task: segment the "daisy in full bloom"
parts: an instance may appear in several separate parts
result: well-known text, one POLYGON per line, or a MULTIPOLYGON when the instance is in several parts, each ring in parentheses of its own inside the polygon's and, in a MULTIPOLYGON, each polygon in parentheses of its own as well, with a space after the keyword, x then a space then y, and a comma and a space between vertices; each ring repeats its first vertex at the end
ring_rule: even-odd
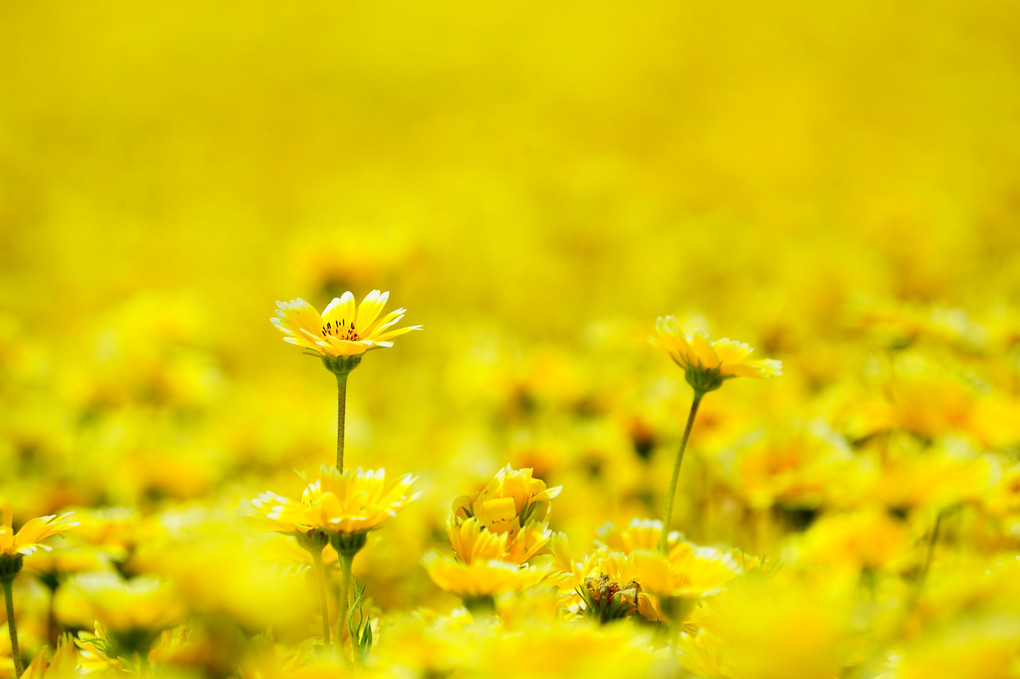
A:
POLYGON ((349 291, 331 301, 321 314, 309 303, 300 298, 286 302, 277 302, 277 316, 269 320, 285 334, 284 341, 314 351, 326 358, 360 356, 369 350, 392 346, 391 339, 411 331, 421 329, 421 325, 393 328, 404 316, 406 309, 400 308, 380 316, 390 293, 373 290, 364 299, 360 305, 356 305, 354 295, 349 291))
POLYGON ((685 371, 687 381, 696 391, 705 392, 718 389, 726 379, 737 377, 765 378, 782 375, 782 363, 773 359, 748 360, 753 350, 748 344, 724 338, 713 342, 705 335, 699 332, 687 335, 673 316, 657 319, 656 336, 651 338, 652 343, 661 348, 685 371))
POLYGON ((399 308, 381 317, 381 313, 390 293, 373 290, 365 297, 360 306, 356 305, 353 293, 347 291, 341 297, 333 299, 321 314, 307 302, 300 298, 286 302, 277 302, 277 316, 269 320, 284 334, 284 341, 305 348, 310 355, 321 357, 325 367, 336 376, 338 386, 336 466, 342 473, 344 464, 347 377, 360 363, 364 354, 370 350, 392 346, 391 339, 411 331, 421 329, 422 325, 393 328, 402 318, 407 309, 399 308))

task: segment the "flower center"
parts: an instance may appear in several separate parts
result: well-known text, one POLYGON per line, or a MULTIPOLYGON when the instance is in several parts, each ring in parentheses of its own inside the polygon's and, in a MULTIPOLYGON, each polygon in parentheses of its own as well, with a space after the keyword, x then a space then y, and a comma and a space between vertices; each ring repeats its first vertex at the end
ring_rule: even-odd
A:
POLYGON ((341 340, 350 341, 357 341, 360 339, 355 328, 353 319, 349 327, 346 325, 346 321, 340 321, 339 323, 329 322, 323 326, 321 331, 323 336, 330 336, 341 340))

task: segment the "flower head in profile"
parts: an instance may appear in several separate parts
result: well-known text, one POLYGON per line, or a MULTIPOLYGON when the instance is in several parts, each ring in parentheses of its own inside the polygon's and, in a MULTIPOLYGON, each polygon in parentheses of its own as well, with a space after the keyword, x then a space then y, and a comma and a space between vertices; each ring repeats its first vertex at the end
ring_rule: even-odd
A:
POLYGON ((342 548, 351 541, 363 546, 366 533, 378 528, 388 519, 395 516, 406 504, 418 498, 419 494, 408 495, 408 489, 415 479, 412 474, 387 482, 384 470, 348 470, 341 473, 334 467, 323 466, 318 477, 308 483, 299 502, 271 493, 264 493, 243 506, 244 512, 260 520, 267 529, 300 537, 305 536, 311 531, 323 531, 335 542, 339 539, 342 548))
POLYGON ((22 557, 40 550, 48 550, 52 548, 41 542, 47 538, 79 525, 67 520, 70 514, 46 516, 29 520, 15 533, 13 529, 13 513, 10 503, 0 496, 0 577, 14 577, 21 568, 22 557))
POLYGON ((354 295, 349 291, 331 301, 321 314, 309 303, 300 298, 286 302, 277 302, 277 316, 269 320, 284 334, 284 341, 315 352, 328 361, 360 356, 370 350, 392 346, 391 339, 411 331, 421 329, 422 325, 393 328, 403 317, 407 309, 400 308, 383 315, 381 313, 388 299, 389 293, 373 290, 356 306, 354 295))
POLYGON ((780 361, 772 359, 751 360, 747 358, 753 350, 748 344, 724 338, 713 342, 705 335, 699 332, 687 335, 673 316, 658 319, 656 336, 651 338, 652 343, 661 348, 685 371, 686 381, 700 394, 718 389, 726 379, 737 377, 763 378, 781 375, 782 366, 780 361))
POLYGON ((432 581, 443 590, 460 596, 467 602, 474 600, 487 598, 506 592, 518 592, 541 583, 549 574, 548 569, 531 566, 523 566, 496 559, 490 560, 478 559, 465 563, 446 557, 442 557, 434 552, 428 552, 421 559, 422 564, 432 581))
POLYGON ((102 633, 96 636, 108 636, 107 655, 126 657, 136 653, 146 654, 162 630, 176 626, 184 621, 187 611, 176 586, 153 575, 143 575, 124 580, 119 574, 110 572, 96 572, 75 575, 68 579, 66 586, 59 590, 55 604, 57 613, 61 620, 86 628, 97 622, 102 633))

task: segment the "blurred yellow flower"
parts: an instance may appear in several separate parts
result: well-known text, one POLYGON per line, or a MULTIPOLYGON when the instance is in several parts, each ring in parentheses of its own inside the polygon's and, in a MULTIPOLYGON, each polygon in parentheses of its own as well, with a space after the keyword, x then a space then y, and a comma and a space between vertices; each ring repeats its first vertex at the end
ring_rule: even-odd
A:
POLYGON ((57 550, 40 550, 27 557, 24 562, 27 571, 31 573, 53 590, 57 587, 60 577, 69 573, 108 570, 113 561, 124 558, 123 551, 85 544, 72 544, 57 550))
POLYGON ((680 662, 684 668, 694 675, 700 677, 733 676, 726 666, 720 650, 720 641, 716 636, 704 629, 699 629, 695 632, 682 632, 676 642, 680 662))
POLYGON ((849 602, 845 594, 810 587, 804 582, 775 581, 762 578, 744 580, 711 601, 710 617, 702 624, 718 641, 718 650, 728 671, 726 675, 738 679, 789 679, 792 675, 802 679, 831 679, 840 675, 845 656, 845 647, 850 617, 849 602))
MULTIPOLYGON (((611 550, 627 554, 639 550, 656 550, 662 538, 662 521, 653 519, 643 519, 633 518, 625 528, 621 528, 611 522, 604 524, 597 532, 602 543, 611 550)), ((681 533, 673 530, 668 537, 670 559, 679 558, 680 554, 694 549, 694 545, 683 540, 681 533)))
POLYGON ((974 617, 956 620, 942 628, 933 630, 922 638, 913 640, 893 660, 894 671, 884 675, 894 679, 927 679, 994 678, 1012 679, 1020 674, 1020 665, 1017 654, 1017 640, 1020 635, 1020 624, 1015 617, 974 617))
POLYGON ((106 654, 121 657, 136 654, 146 654, 161 631, 182 623, 188 611, 175 586, 155 576, 144 575, 125 580, 119 575, 110 571, 73 575, 58 592, 55 607, 59 618, 67 623, 79 626, 90 627, 97 622, 101 623, 114 647, 106 654))
POLYGON ((849 513, 825 515, 813 524, 801 539, 802 558, 811 564, 823 565, 834 576, 839 569, 849 569, 858 572, 862 569, 877 570, 902 568, 906 557, 910 555, 911 537, 910 530, 906 524, 891 517, 886 511, 873 507, 862 507, 849 513))
POLYGON ((16 534, 13 529, 13 513, 10 503, 0 496, 0 557, 14 557, 18 555, 28 555, 41 549, 48 550, 52 548, 42 543, 43 540, 78 525, 78 523, 67 520, 70 514, 46 516, 32 519, 25 523, 16 534))
POLYGON ((766 508, 776 504, 786 507, 815 508, 831 498, 844 497, 855 460, 847 441, 820 420, 808 423, 791 423, 769 427, 750 434, 719 458, 732 491, 753 508, 766 508))
POLYGON ((442 589, 462 597, 467 601, 474 599, 490 597, 505 592, 517 592, 540 583, 549 573, 546 569, 535 567, 523 567, 506 561, 477 559, 469 563, 464 563, 429 552, 422 557, 422 563, 432 581, 442 589))
POLYGON ((646 591, 664 598, 697 598, 716 594, 741 573, 741 569, 730 554, 708 547, 700 547, 677 554, 674 558, 668 558, 657 552, 640 550, 628 556, 626 562, 626 572, 629 577, 639 582, 646 591))
POLYGON ((861 501, 877 503, 898 511, 917 509, 938 510, 960 504, 979 503, 1000 483, 1002 472, 994 458, 958 441, 940 439, 927 446, 908 439, 902 446, 893 446, 896 456, 890 455, 886 460, 861 457, 861 501))
POLYGON ((525 629, 511 633, 485 635, 475 643, 479 657, 472 667, 478 675, 491 679, 582 679, 593 677, 604 679, 632 679, 639 677, 659 676, 656 653, 650 652, 652 635, 630 625, 599 626, 578 621, 574 624, 566 625, 551 621, 545 624, 535 623, 525 629))
POLYGON ((397 309, 380 318, 380 314, 388 299, 389 293, 373 290, 365 297, 360 306, 356 306, 354 295, 348 291, 339 298, 334 298, 321 314, 307 302, 300 298, 286 302, 277 302, 277 317, 271 318, 271 322, 285 334, 284 341, 316 352, 326 358, 359 356, 372 349, 392 346, 390 339, 422 327, 412 326, 396 329, 390 329, 402 319, 407 309, 397 309))
POLYGON ((651 338, 652 343, 664 350, 685 371, 687 381, 697 392, 708 392, 719 388, 724 380, 738 376, 760 378, 782 375, 782 363, 773 359, 750 360, 746 358, 753 350, 749 345, 724 338, 713 342, 700 331, 688 336, 673 316, 657 319, 657 335, 651 338))

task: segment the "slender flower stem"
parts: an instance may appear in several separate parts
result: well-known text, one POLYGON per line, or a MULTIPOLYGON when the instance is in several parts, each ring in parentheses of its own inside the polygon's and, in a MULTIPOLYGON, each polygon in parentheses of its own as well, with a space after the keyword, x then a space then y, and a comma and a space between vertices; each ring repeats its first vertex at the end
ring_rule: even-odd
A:
POLYGON ((5 578, 0 581, 4 594, 9 631, 10 635, 11 651, 15 669, 15 677, 16 679, 23 674, 24 668, 18 643, 17 630, 14 613, 12 588, 13 578, 5 578))
POLYGON ((337 443, 336 466, 339 471, 343 473, 344 465, 345 419, 347 382, 349 373, 345 372, 337 372, 336 374, 338 389, 337 414, 337 443))
POLYGON ((929 537, 925 562, 918 579, 917 589, 919 593, 927 578, 933 559, 935 549, 939 536, 942 521, 945 511, 941 509, 938 514, 934 525, 929 537))
POLYGON ((919 600, 929 573, 940 531, 942 520, 947 510, 943 509, 937 515, 935 523, 929 536, 925 560, 924 564, 917 578, 904 610, 908 614, 913 611, 919 600))
POLYGON ((323 643, 327 648, 330 643, 329 609, 328 610, 325 568, 322 559, 322 552, 313 552, 311 554, 313 561, 320 598, 320 606, 322 622, 323 643))
POLYGON ((684 433, 674 466, 666 498, 665 511, 662 534, 660 542, 660 550, 664 555, 668 555, 668 538, 679 473, 685 451, 692 429, 700 402, 704 395, 704 392, 695 391, 684 433))
POLYGON ((336 647, 340 656, 344 658, 344 631, 346 627, 349 608, 349 594, 352 582, 352 569, 353 555, 347 555, 341 554, 339 559, 343 577, 339 599, 337 626, 335 638, 336 647))

